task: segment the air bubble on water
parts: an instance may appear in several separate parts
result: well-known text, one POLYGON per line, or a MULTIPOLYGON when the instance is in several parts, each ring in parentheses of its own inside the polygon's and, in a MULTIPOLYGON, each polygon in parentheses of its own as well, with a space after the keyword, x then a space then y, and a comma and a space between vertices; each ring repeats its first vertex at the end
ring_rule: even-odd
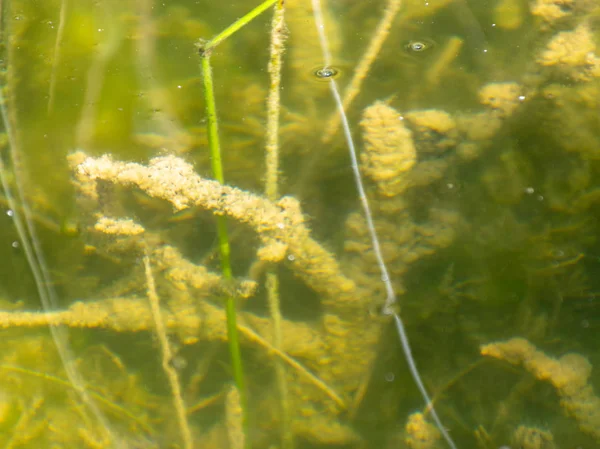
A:
POLYGON ((340 73, 339 69, 338 69, 334 67, 322 67, 314 70, 313 69, 313 74, 317 79, 324 80, 330 79, 337 78, 340 73))

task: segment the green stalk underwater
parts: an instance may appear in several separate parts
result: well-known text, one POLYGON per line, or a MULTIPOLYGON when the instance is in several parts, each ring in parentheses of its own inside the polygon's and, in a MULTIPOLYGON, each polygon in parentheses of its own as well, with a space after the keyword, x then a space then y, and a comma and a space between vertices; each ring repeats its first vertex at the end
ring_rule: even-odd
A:
MULTIPOLYGON (((219 183, 224 184, 224 178, 221 157, 213 82, 209 53, 205 53, 202 57, 201 65, 207 116, 207 127, 211 164, 213 176, 219 183)), ((234 297, 230 296, 225 300, 229 349, 235 383, 239 392, 240 401, 243 412, 243 418, 245 433, 248 434, 248 413, 247 396, 237 328, 236 306, 234 297)), ((230 255, 230 248, 227 227, 227 219, 223 216, 217 216, 217 226, 222 273, 225 280, 232 280, 232 273, 230 255)))
POLYGON ((209 52, 218 45, 250 22, 255 18, 275 4, 279 0, 267 0, 262 3, 240 18, 220 33, 202 45, 201 52, 209 52))
MULTIPOLYGON (((211 65, 210 60, 212 50, 218 45, 276 3, 278 0, 266 0, 224 30, 208 41, 201 43, 200 48, 202 74, 207 116, 207 130, 210 152, 211 165, 214 179, 224 185, 224 179, 218 132, 218 124, 211 65)), ((225 304, 226 312, 229 348, 235 382, 238 390, 243 414, 243 423, 246 436, 248 436, 248 403, 237 326, 235 297, 228 297, 225 304)), ((217 216, 217 225, 222 274, 226 280, 232 280, 232 275, 230 256, 230 248, 228 236, 226 218, 222 216, 217 216)), ((249 441, 246 437, 245 445, 249 448, 249 441)))

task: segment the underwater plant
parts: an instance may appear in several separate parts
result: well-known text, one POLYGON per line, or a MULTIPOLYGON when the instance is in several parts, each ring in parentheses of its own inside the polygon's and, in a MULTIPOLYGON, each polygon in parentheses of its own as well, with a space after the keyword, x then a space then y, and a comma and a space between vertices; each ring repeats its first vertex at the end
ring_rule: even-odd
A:
POLYGON ((0 319, 0 445, 9 448, 368 448, 525 448, 594 447, 600 440, 600 403, 596 370, 600 359, 594 335, 599 326, 597 224, 600 73, 598 8, 589 0, 486 0, 381 0, 374 2, 286 0, 223 3, 138 0, 111 2, 52 0, 39 5, 23 0, 2 2, 3 69, 0 105, 3 127, 0 172, 3 207, 0 319))

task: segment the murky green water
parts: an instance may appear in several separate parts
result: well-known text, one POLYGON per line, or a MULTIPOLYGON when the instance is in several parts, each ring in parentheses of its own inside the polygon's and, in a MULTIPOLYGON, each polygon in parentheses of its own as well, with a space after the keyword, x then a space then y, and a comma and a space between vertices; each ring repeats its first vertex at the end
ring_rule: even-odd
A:
MULTIPOLYGON (((324 60, 310 0, 286 0, 278 129, 278 198, 266 198, 270 43, 274 5, 210 51, 225 185, 213 184, 206 101, 199 46, 250 11, 261 2, 8 0, 1 3, 3 112, 0 233, 0 448, 405 448, 448 448, 410 374, 393 320, 381 313, 387 295, 357 191, 328 76, 319 78, 324 60), (240 372, 229 353, 225 311, 227 300, 235 302, 245 385, 240 402, 234 380, 240 372), (224 215, 226 219, 232 274, 222 260, 224 215)), ((334 77, 346 110, 382 252, 420 375, 442 423, 458 449, 591 449, 600 446, 600 350, 600 254, 597 205, 600 201, 600 39, 598 6, 590 0, 359 0, 321 0, 334 77)))

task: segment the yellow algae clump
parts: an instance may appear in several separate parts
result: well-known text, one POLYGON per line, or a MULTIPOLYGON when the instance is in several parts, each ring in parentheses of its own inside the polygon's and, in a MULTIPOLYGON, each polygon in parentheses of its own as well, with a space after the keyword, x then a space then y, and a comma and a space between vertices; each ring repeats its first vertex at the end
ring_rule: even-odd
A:
POLYGON ((587 22, 578 26, 575 30, 571 31, 560 32, 551 39, 546 48, 538 57, 536 60, 540 65, 550 67, 556 67, 565 75, 579 81, 585 81, 595 77, 600 76, 600 58, 595 54, 596 46, 593 35, 587 22))
POLYGON ((405 114, 405 117, 415 131, 415 140, 420 152, 424 151, 433 152, 440 152, 456 145, 459 136, 455 120, 447 113, 442 110, 429 110, 413 111, 405 114))
MULTIPOLYGON (((457 126, 460 132, 466 139, 461 142, 460 147, 468 146, 472 147, 466 150, 471 153, 472 157, 466 156, 467 159, 472 158, 477 156, 481 150, 480 142, 486 142, 493 138, 500 128, 502 123, 501 117, 494 111, 484 111, 471 114, 458 115, 457 120, 457 126)), ((459 155, 463 156, 460 153, 463 149, 459 148, 459 155)))
POLYGON ((481 88, 478 95, 479 99, 482 104, 490 107, 503 116, 508 116, 515 110, 521 100, 522 87, 518 84, 513 82, 506 82, 504 83, 491 83, 486 85, 481 88))
POLYGON ((514 431, 512 438, 513 446, 524 449, 555 449, 554 439, 552 433, 538 429, 521 425, 514 431))
POLYGON ((408 186, 404 173, 412 169, 416 162, 416 151, 411 132, 403 123, 403 118, 396 110, 382 102, 377 102, 365 109, 361 123, 364 130, 365 151, 362 155, 362 161, 365 175, 372 179, 377 185, 379 193, 388 197, 393 197, 405 190, 408 186))
POLYGON ((145 232, 144 228, 130 219, 114 219, 107 217, 100 217, 94 227, 95 230, 108 234, 117 235, 138 235, 145 232))
POLYGON ((514 338, 508 341, 494 343, 482 346, 480 350, 481 354, 503 360, 515 365, 521 365, 529 372, 539 380, 549 381, 556 389, 561 399, 560 403, 567 413, 576 419, 582 432, 586 433, 600 441, 600 399, 595 394, 592 387, 588 383, 592 368, 588 360, 583 356, 576 354, 567 354, 559 359, 551 358, 523 338, 514 338))
POLYGON ((436 427, 426 422, 422 413, 412 413, 409 417, 406 427, 406 443, 410 449, 434 449, 438 447, 437 443, 440 439, 440 433, 436 427))
POLYGON ((539 17, 547 23, 551 23, 570 15, 573 7, 574 0, 536 0, 531 6, 531 13, 535 16, 539 17))
POLYGON ((229 449, 243 449, 245 446, 245 438, 243 426, 243 413, 240 396, 238 388, 231 386, 226 396, 226 420, 229 445, 229 449))
MULTIPOLYGON (((175 288, 181 291, 185 291, 189 287, 197 289, 213 289, 223 286, 221 278, 219 275, 210 272, 203 266, 194 264, 183 257, 179 250, 169 245, 162 245, 152 250, 153 261, 156 268, 161 270, 165 276, 175 288)), ((254 290, 258 285, 254 284, 254 290)), ((252 290, 248 293, 252 294, 252 290)))
POLYGON ((455 129, 456 124, 453 118, 446 112, 438 110, 423 110, 421 111, 415 111, 407 113, 405 116, 410 122, 419 128, 424 131, 433 131, 442 134, 446 134, 455 129))
POLYGON ((79 151, 68 157, 75 174, 75 184, 89 200, 98 200, 98 181, 137 187, 152 197, 168 200, 176 211, 195 206, 211 211, 217 215, 225 215, 248 225, 255 230, 266 248, 276 241, 286 244, 293 259, 288 259, 292 268, 314 289, 329 298, 333 307, 353 307, 356 298, 354 282, 343 274, 338 263, 333 255, 311 238, 298 203, 295 199, 286 196, 276 203, 236 188, 222 185, 218 182, 202 178, 194 172, 193 167, 182 159, 172 156, 153 158, 147 166, 113 160, 110 156, 92 158, 79 151))

